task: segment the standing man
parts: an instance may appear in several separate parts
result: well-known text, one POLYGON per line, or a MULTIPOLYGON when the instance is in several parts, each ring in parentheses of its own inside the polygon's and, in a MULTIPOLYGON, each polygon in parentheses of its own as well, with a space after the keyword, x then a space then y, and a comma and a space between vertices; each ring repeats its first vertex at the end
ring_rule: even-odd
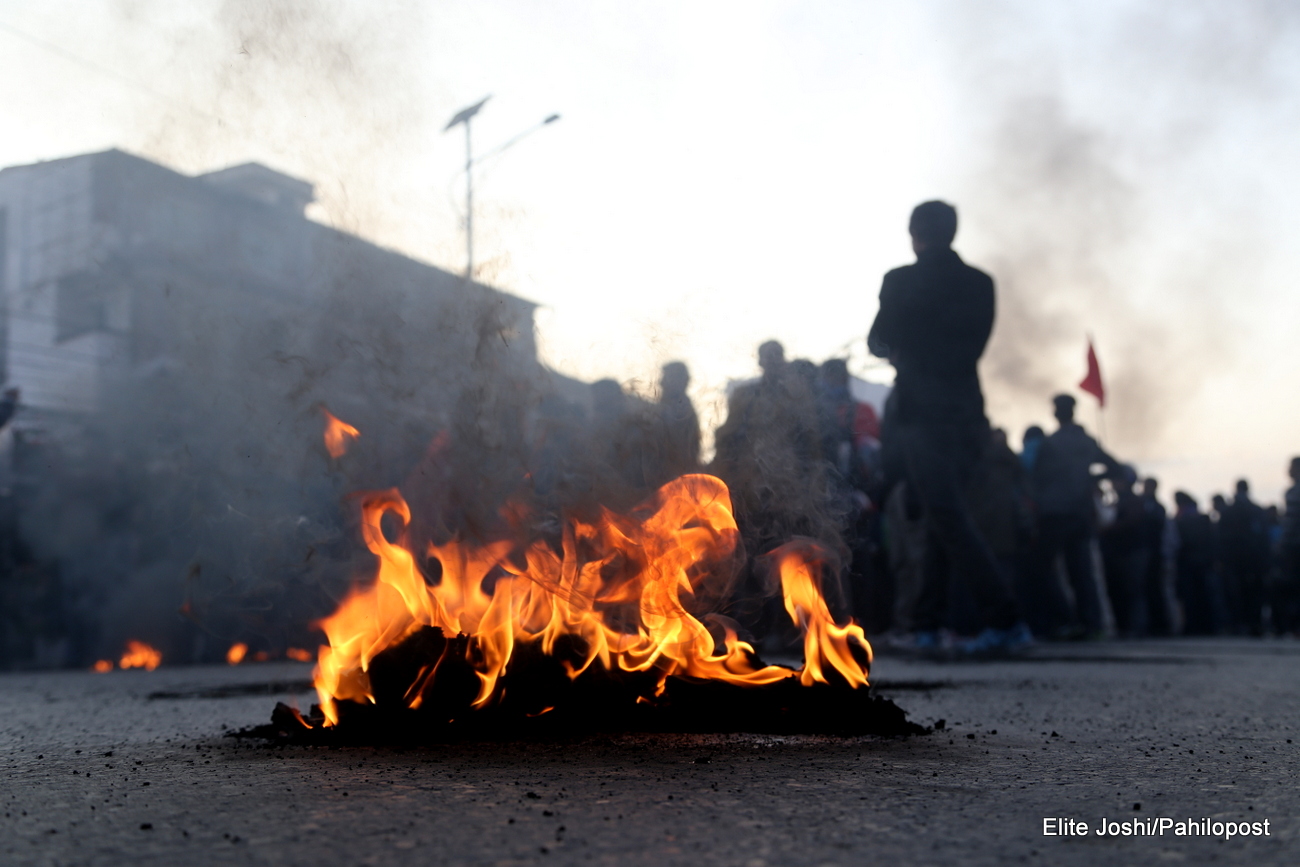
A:
POLYGON ((1242 479, 1237 482, 1233 500, 1220 514, 1219 526, 1224 579, 1233 631, 1256 636, 1263 635, 1264 576, 1267 570, 1268 546, 1264 510, 1251 499, 1248 480, 1242 479))
POLYGON ((1045 439, 1040 449, 1033 474, 1034 494, 1039 520, 1039 537, 1034 559, 1035 579, 1055 602, 1059 627, 1064 630, 1058 637, 1100 637, 1105 634, 1106 622, 1103 594, 1094 565, 1094 549, 1097 538, 1096 496, 1100 477, 1093 474, 1093 467, 1101 465, 1112 479, 1121 479, 1124 474, 1123 468, 1074 419, 1075 399, 1066 393, 1052 398, 1059 429, 1045 439), (1055 576, 1055 561, 1059 555, 1062 559, 1075 599, 1072 613, 1055 576))
POLYGON ((1280 634, 1300 634, 1300 457, 1294 457, 1290 462, 1288 471, 1293 484, 1285 493, 1279 548, 1281 573, 1274 608, 1274 631, 1280 634))
POLYGON ((973 654, 1010 652, 1027 648, 1032 642, 1028 628, 1021 620, 1017 603, 988 545, 978 532, 965 499, 966 484, 989 443, 990 432, 976 366, 990 336, 995 316, 994 282, 987 274, 965 264, 951 246, 958 225, 955 208, 938 200, 917 205, 908 224, 917 263, 892 270, 884 277, 878 313, 867 340, 871 354, 890 360, 897 374, 887 413, 884 446, 919 501, 928 529, 921 590, 914 615, 918 649, 936 648, 945 611, 950 567, 967 581, 985 630, 962 649, 973 654))

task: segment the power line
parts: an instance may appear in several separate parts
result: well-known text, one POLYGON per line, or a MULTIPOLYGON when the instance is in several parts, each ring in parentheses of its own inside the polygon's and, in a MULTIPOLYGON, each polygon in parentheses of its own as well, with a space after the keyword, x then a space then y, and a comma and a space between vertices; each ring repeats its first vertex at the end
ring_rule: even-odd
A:
POLYGON ((107 77, 171 105, 203 116, 220 123, 226 123, 221 118, 152 88, 142 82, 94 62, 81 57, 55 44, 31 35, 0 21, 0 29, 14 37, 58 56, 67 61, 107 77))

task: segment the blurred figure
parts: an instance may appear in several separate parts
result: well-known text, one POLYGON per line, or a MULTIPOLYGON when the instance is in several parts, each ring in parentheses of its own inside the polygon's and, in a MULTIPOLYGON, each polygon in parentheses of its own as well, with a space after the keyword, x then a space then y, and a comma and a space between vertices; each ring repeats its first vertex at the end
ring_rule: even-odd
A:
POLYGON ((876 486, 880 428, 872 405, 854 400, 850 388, 850 376, 845 359, 832 357, 821 365, 817 393, 818 415, 822 434, 821 451, 834 497, 846 516, 844 540, 850 551, 849 579, 853 597, 854 615, 869 631, 878 633, 888 629, 894 599, 887 572, 880 560, 880 511, 870 498, 876 486))
POLYGON ((1143 512, 1142 544, 1147 551, 1147 568, 1145 580, 1149 633, 1153 635, 1173 635, 1175 622, 1171 597, 1172 591, 1168 580, 1169 564, 1167 537, 1167 511, 1157 498, 1158 482, 1154 477, 1143 480, 1141 497, 1143 512))
POLYGON ((1120 634, 1128 638, 1143 637, 1149 633, 1147 578, 1151 551, 1147 543, 1147 509, 1142 497, 1135 491, 1138 475, 1133 467, 1124 465, 1120 477, 1114 481, 1116 500, 1114 521, 1100 534, 1107 587, 1120 634))
POLYGON ((1268 541, 1264 525, 1263 509, 1251 500, 1248 482, 1243 478, 1237 482, 1233 501, 1221 510, 1218 526, 1224 590, 1234 633, 1259 636, 1263 634, 1264 578, 1267 566, 1268 541))
POLYGON ((1275 594, 1274 619, 1274 631, 1285 634, 1295 634, 1300 631, 1300 456, 1291 460, 1289 467, 1289 476, 1293 483, 1285 494, 1283 512, 1281 516, 1278 548, 1279 570, 1278 590, 1275 594))
POLYGON ((1093 475, 1092 466, 1103 465, 1111 477, 1120 477, 1122 468, 1074 419, 1075 398, 1062 394, 1053 398, 1054 413, 1059 425, 1058 430, 1046 438, 1040 447, 1033 471, 1033 491, 1038 513, 1038 543, 1034 556, 1034 581, 1050 608, 1055 632, 1096 637, 1104 635, 1105 621, 1101 592, 1093 566, 1093 547, 1096 540, 1096 509, 1094 498, 1099 477, 1093 475), (1058 556, 1063 558, 1066 574, 1074 595, 1073 612, 1056 578, 1055 561, 1058 556))
POLYGON ((1032 476, 1042 444, 1046 437, 1045 433, 1042 428, 1036 425, 1031 425, 1025 431, 1022 437, 1022 450, 1020 454, 1020 459, 1026 473, 1032 476))
POLYGON ((936 644, 947 600, 949 568, 958 568, 979 609, 985 631, 965 649, 973 653, 1017 650, 1030 644, 1028 629, 1020 620, 1018 606, 990 548, 977 529, 968 508, 965 489, 989 442, 989 429, 976 365, 986 346, 994 321, 994 284, 988 275, 964 263, 951 246, 957 227, 956 211, 946 203, 934 201, 921 204, 912 213, 909 228, 917 263, 890 271, 883 280, 878 313, 867 338, 870 352, 891 362, 897 374, 888 412, 885 447, 898 455, 903 473, 924 514, 928 536, 922 589, 913 614, 919 647, 936 644))
POLYGON ((690 380, 689 370, 683 362, 675 361, 663 365, 660 382, 660 399, 654 410, 655 427, 653 441, 648 444, 650 468, 647 473, 650 487, 658 487, 679 476, 699 471, 701 438, 697 413, 687 393, 690 380))
POLYGON ((646 420, 642 414, 633 412, 627 396, 618 382, 612 379, 601 379, 590 385, 592 411, 586 439, 586 455, 592 465, 593 493, 596 503, 618 509, 629 507, 642 498, 650 488, 645 473, 646 420))
MULTIPOLYGON (((841 516, 833 512, 820 458, 820 434, 814 400, 803 379, 791 370, 779 341, 767 341, 758 348, 758 361, 763 374, 759 381, 737 387, 731 396, 726 422, 715 431, 716 453, 711 469, 731 490, 735 515, 747 555, 756 558, 797 535, 813 538, 822 543, 832 557, 842 555, 841 516)), ((752 565, 742 578, 735 599, 735 616, 755 638, 763 638, 773 624, 783 622, 769 603, 777 592, 771 577, 752 565)))
MULTIPOLYGON (((837 483, 846 489, 862 494, 868 489, 872 468, 874 451, 879 448, 879 422, 873 408, 868 404, 856 401, 850 392, 850 377, 845 359, 831 358, 821 365, 817 391, 818 416, 821 430, 821 452, 837 483)), ((859 509, 867 505, 859 498, 855 506, 859 509)))
POLYGON ((1176 572, 1175 589, 1183 610, 1183 635, 1213 635, 1217 627, 1217 589, 1213 580, 1214 544, 1214 529, 1209 516, 1200 512, 1196 501, 1186 492, 1180 491, 1175 494, 1176 511, 1174 521, 1178 540, 1175 558, 1176 572))
MULTIPOLYGON (((976 526, 988 544, 1008 585, 1016 592, 1022 610, 1028 611, 1026 600, 1021 593, 1024 584, 1021 553, 1032 538, 1032 508, 1029 498, 1028 479, 1020 459, 1008 444, 1005 430, 998 428, 991 431, 988 449, 976 468, 968 488, 968 498, 976 526)), ((955 597, 970 608, 969 594, 959 594, 955 597)), ((962 624, 955 617, 951 627, 960 632, 962 624)))

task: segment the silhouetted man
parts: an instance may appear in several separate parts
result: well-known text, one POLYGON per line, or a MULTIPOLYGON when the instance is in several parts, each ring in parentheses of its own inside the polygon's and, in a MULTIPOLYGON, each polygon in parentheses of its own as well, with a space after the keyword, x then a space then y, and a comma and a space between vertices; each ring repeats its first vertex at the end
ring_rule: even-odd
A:
POLYGON ((869 351, 892 362, 897 374, 888 410, 885 447, 897 456, 906 481, 918 499, 925 516, 928 537, 921 593, 914 614, 918 646, 935 645, 944 614, 950 565, 955 566, 967 582, 986 630, 964 649, 974 653, 1018 650, 1031 643, 1027 627, 1020 622, 1016 601, 989 548, 974 524, 963 491, 991 437, 976 365, 989 339, 995 316, 994 284, 988 275, 965 264, 951 246, 957 227, 956 211, 946 203, 931 200, 914 208, 909 226, 917 263, 888 272, 881 288, 879 310, 868 337, 869 351))
POLYGON ((1034 467, 1033 480, 1034 497, 1038 512, 1039 543, 1034 556, 1036 580, 1057 609, 1057 626, 1064 619, 1073 620, 1069 628, 1094 637, 1101 635, 1105 628, 1101 591, 1093 567, 1093 546, 1097 533, 1095 500, 1098 478, 1091 469, 1098 464, 1105 466, 1109 475, 1117 478, 1122 475, 1121 467, 1074 419, 1075 398, 1062 394, 1052 399, 1059 429, 1044 440, 1034 467), (1075 601, 1074 617, 1069 617, 1063 612, 1070 607, 1061 593, 1053 572, 1056 556, 1062 556, 1075 601))
POLYGON ((1107 589, 1120 634, 1130 638, 1146 636, 1150 631, 1149 596, 1146 588, 1151 551, 1147 545, 1147 504, 1136 490, 1138 475, 1133 467, 1124 465, 1120 476, 1112 480, 1116 496, 1114 521, 1100 534, 1107 589))
POLYGON ((647 471, 652 486, 656 487, 682 475, 699 471, 701 438, 697 413, 687 393, 690 377, 686 364, 676 360, 663 365, 660 383, 660 398, 654 412, 655 432, 654 441, 650 445, 652 467, 647 471))
POLYGON ((1264 597, 1264 576, 1267 564, 1268 542, 1264 526, 1263 509, 1251 500, 1248 482, 1243 478, 1237 482, 1233 501, 1220 513, 1219 532, 1224 583, 1234 631, 1257 635, 1263 633, 1262 612, 1264 597))
POLYGON ((1293 484, 1285 493, 1279 543, 1280 569, 1280 579, 1276 596, 1274 619, 1274 629, 1279 633, 1300 633, 1300 456, 1290 460, 1289 475, 1293 484))
POLYGON ((1173 635, 1173 622, 1167 578, 1167 567, 1168 553, 1166 541, 1167 511, 1157 498, 1158 482, 1154 477, 1143 480, 1141 497, 1144 511, 1143 530, 1143 542, 1148 552, 1145 585, 1148 603, 1149 630, 1152 635, 1173 635))
MULTIPOLYGON (((827 506, 815 404, 802 378, 791 368, 778 341, 767 341, 758 348, 758 361, 763 373, 759 381, 738 386, 730 397, 727 420, 715 433, 716 453, 710 470, 727 484, 746 553, 755 558, 798 535, 815 538, 834 552, 842 545, 838 524, 827 506)), ((771 629, 784 630, 785 618, 773 583, 763 569, 750 567, 741 581, 735 597, 735 616, 754 639, 763 639, 771 629)))
POLYGON ((1183 611, 1183 635, 1212 635, 1216 631, 1217 619, 1216 589, 1213 582, 1214 530, 1208 515, 1201 513, 1195 500, 1187 492, 1180 491, 1175 494, 1176 511, 1174 520, 1179 544, 1175 556, 1176 572, 1175 589, 1183 611))

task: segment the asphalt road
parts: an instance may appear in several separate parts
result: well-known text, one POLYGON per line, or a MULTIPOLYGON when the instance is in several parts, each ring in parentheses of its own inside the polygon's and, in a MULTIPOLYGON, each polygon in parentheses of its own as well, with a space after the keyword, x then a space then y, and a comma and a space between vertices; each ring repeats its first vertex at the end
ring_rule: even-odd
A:
POLYGON ((941 664, 878 658, 872 681, 925 725, 945 720, 944 730, 912 739, 625 735, 560 743, 474 744, 405 750, 262 747, 223 736, 224 730, 266 722, 273 704, 309 676, 309 665, 286 664, 96 673, 0 674, 0 865, 341 864, 507 864, 728 865, 1249 863, 1300 864, 1300 642, 1191 640, 1044 647, 1030 660, 996 663, 941 664), (1269 823, 1267 837, 1095 835, 1098 822, 1160 818, 1269 823), (1043 836, 1045 817, 1088 822, 1085 836, 1043 836))

